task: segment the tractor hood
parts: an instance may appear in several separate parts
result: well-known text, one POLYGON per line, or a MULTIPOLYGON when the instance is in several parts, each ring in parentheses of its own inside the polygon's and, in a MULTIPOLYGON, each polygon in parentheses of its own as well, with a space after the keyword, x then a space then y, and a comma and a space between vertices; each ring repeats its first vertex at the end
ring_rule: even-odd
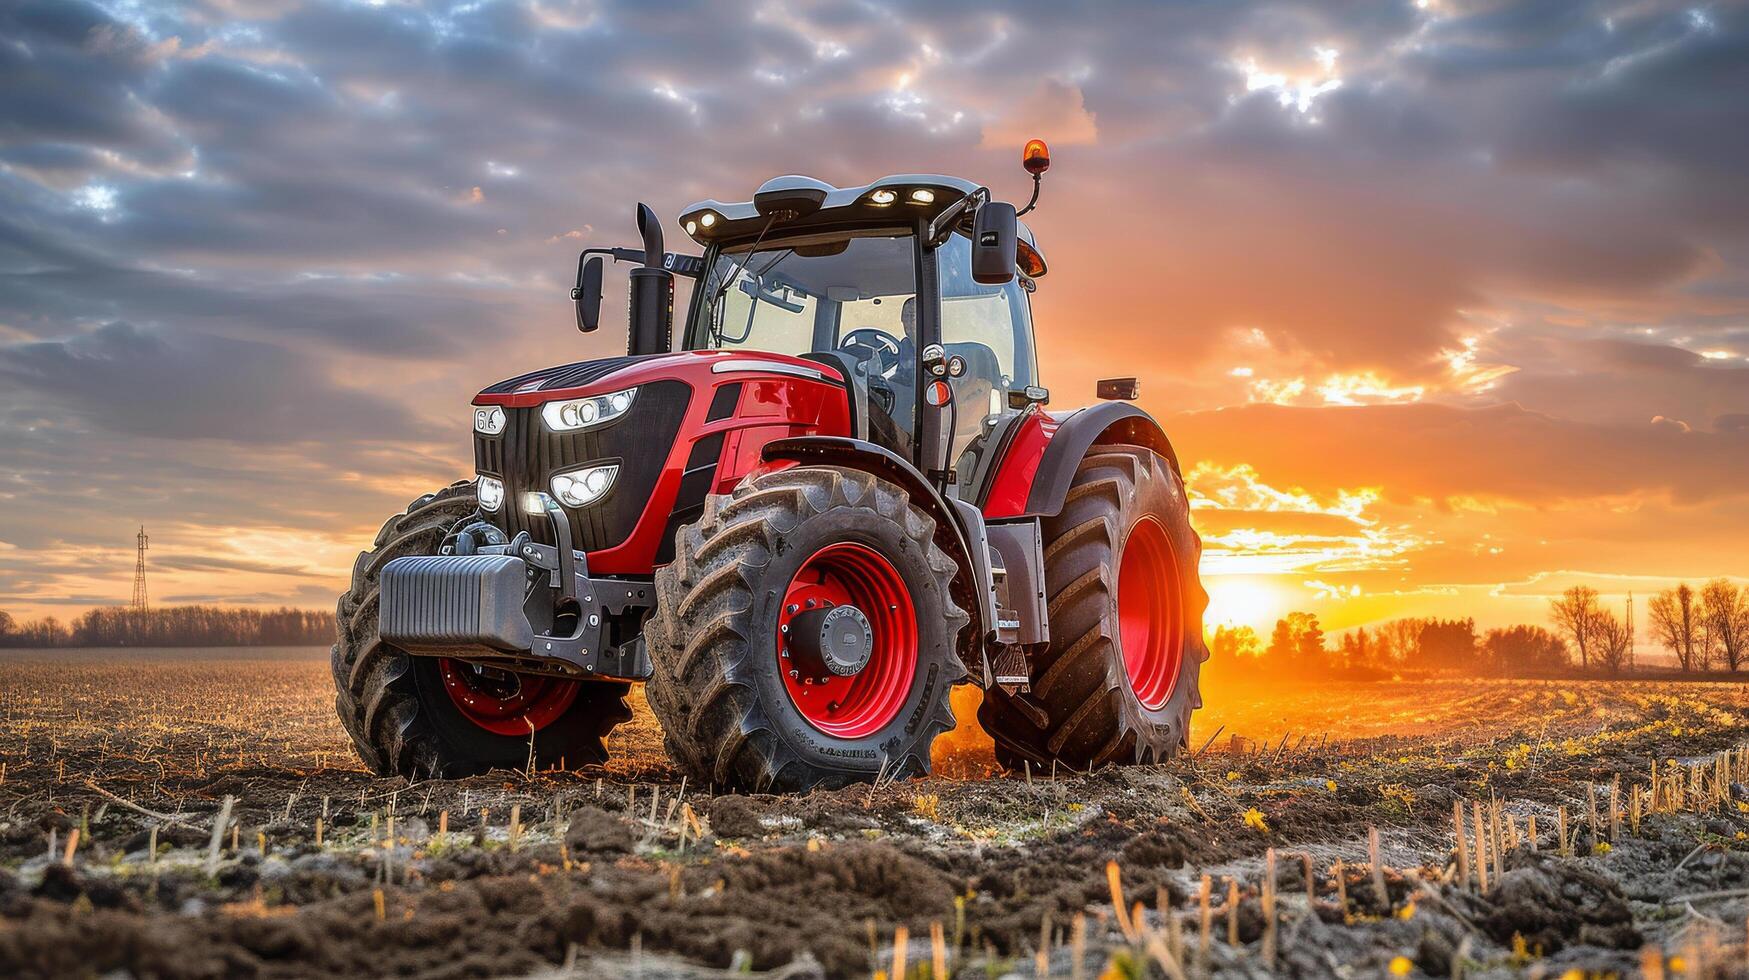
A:
POLYGON ((773 374, 843 384, 841 373, 827 365, 798 357, 766 352, 683 351, 665 354, 610 357, 562 365, 520 375, 487 387, 472 401, 475 406, 528 407, 557 399, 606 393, 665 379, 685 380, 696 388, 709 386, 711 379, 773 374))
POLYGON ((727 493, 761 460, 761 447, 773 440, 809 435, 850 435, 850 401, 840 374, 826 365, 796 357, 760 352, 685 351, 665 354, 603 358, 534 371, 491 386, 473 399, 475 468, 482 485, 492 487, 497 506, 481 503, 490 521, 512 538, 526 531, 537 545, 556 544, 547 496, 567 518, 574 549, 588 553, 591 572, 644 576, 671 558, 675 529, 699 517, 708 493, 727 493))

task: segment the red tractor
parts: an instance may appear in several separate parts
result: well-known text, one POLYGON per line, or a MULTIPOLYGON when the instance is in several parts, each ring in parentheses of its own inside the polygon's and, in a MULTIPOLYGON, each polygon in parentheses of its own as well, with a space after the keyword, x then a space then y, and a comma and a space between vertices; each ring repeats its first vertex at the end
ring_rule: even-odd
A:
POLYGON ((1133 405, 1135 379, 1100 382, 1098 405, 1062 413, 1044 411, 1028 297, 1047 265, 1022 216, 1034 206, 1049 152, 1036 140, 1025 151, 1033 198, 1021 211, 965 179, 907 173, 844 189, 798 175, 768 180, 747 203, 700 202, 680 218, 702 256, 666 253, 655 213, 638 206, 643 248, 588 249, 580 256, 575 300, 580 330, 598 327, 604 257, 631 262, 629 354, 535 371, 485 388, 472 402, 476 478, 419 499, 384 525, 338 604, 339 636, 332 655, 339 716, 371 769, 413 777, 606 760, 605 735, 628 718, 628 686, 642 681, 672 758, 696 780, 745 790, 788 791, 928 773, 933 739, 955 725, 949 692, 967 681, 984 689, 978 717, 1003 764, 1078 768, 1164 759, 1184 745, 1204 659, 1199 553, 1177 457, 1158 423, 1133 405), (672 336, 674 276, 695 280, 679 337, 672 336))

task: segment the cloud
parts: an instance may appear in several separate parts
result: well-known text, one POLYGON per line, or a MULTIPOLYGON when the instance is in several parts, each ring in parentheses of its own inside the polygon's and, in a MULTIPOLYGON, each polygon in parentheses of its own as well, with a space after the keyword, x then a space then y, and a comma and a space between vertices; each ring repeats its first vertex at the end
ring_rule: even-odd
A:
POLYGON ((1360 581, 1375 596, 1525 577, 1546 568, 1741 560, 1749 524, 1740 502, 1749 421, 1749 142, 1749 10, 1670 3, 1335 5, 1304 3, 1037 5, 901 3, 697 7, 682 17, 634 3, 366 4, 287 0, 213 0, 176 6, 24 0, 0 10, 0 453, 5 453, 0 601, 100 595, 91 574, 43 557, 59 549, 117 563, 124 595, 128 554, 106 552, 143 520, 230 565, 175 567, 180 595, 219 595, 222 575, 254 575, 248 596, 299 596, 268 567, 346 571, 345 544, 417 492, 468 473, 461 407, 478 386, 542 365, 613 353, 615 333, 574 334, 565 293, 579 246, 629 242, 635 200, 671 217, 694 199, 746 197, 766 176, 802 170, 842 185, 917 170, 964 174, 1022 201, 1032 186, 1015 159, 1025 137, 1050 140, 1056 158, 1030 222, 1053 265, 1033 300, 1046 379, 1063 408, 1086 401, 1096 377, 1136 373, 1189 460, 1206 460, 1199 517, 1226 556, 1317 562, 1328 597, 1360 581), (231 553, 218 535, 287 554, 231 553), (1639 526, 1655 515, 1668 543, 1639 526), (1376 492, 1351 513, 1342 499, 1376 492))
POLYGON ((1650 493, 1684 504, 1749 495, 1749 433, 1686 431, 1663 425, 1613 426, 1567 420, 1506 404, 1478 410, 1429 404, 1317 409, 1256 405, 1174 416, 1168 424, 1183 459, 1216 461, 1242 459, 1268 480, 1287 472, 1300 485, 1320 494, 1358 485, 1383 487, 1386 497, 1400 501, 1481 497, 1537 506, 1650 493))
POLYGON ((1097 117, 1086 108, 1084 95, 1076 85, 1047 78, 1039 81, 1031 91, 1016 99, 1003 118, 991 122, 983 128, 981 144, 983 148, 1016 153, 1030 139, 1039 134, 1049 134, 1048 144, 1054 146, 1090 145, 1098 141, 1097 117))
POLYGON ((414 433, 419 428, 403 407, 367 393, 333 384, 316 362, 269 344, 185 333, 170 339, 119 322, 67 340, 29 343, 0 348, 0 376, 20 392, 67 407, 95 427, 121 434, 180 440, 214 439, 252 443, 343 443, 360 439, 362 434, 414 433))

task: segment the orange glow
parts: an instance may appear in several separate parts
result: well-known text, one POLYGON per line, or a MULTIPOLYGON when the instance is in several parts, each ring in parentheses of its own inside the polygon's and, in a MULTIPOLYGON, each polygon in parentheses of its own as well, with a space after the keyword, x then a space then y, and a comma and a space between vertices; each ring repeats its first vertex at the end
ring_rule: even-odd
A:
POLYGON ((1266 578, 1249 575, 1208 577, 1204 583, 1209 595, 1209 605, 1204 616, 1205 630, 1211 631, 1218 626, 1248 626, 1264 635, 1274 621, 1290 609, 1291 599, 1284 590, 1266 578))
POLYGON ((1044 141, 1039 139, 1031 139, 1025 145, 1023 152, 1023 166, 1030 174, 1039 175, 1047 171, 1050 166, 1049 148, 1044 141))

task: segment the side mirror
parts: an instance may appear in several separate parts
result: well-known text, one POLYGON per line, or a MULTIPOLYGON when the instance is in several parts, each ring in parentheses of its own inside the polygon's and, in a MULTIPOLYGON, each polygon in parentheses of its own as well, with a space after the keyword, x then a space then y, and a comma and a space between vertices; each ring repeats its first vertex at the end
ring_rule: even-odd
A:
POLYGON ((602 297, 603 261, 599 255, 587 260, 579 270, 578 283, 571 293, 576 307, 576 318, 579 331, 587 333, 595 331, 600 326, 600 309, 602 297))
POLYGON ((972 242, 971 271, 975 282, 988 285, 1001 285, 1012 281, 1016 275, 1017 237, 1017 212, 1012 203, 989 201, 978 208, 975 215, 972 242))

